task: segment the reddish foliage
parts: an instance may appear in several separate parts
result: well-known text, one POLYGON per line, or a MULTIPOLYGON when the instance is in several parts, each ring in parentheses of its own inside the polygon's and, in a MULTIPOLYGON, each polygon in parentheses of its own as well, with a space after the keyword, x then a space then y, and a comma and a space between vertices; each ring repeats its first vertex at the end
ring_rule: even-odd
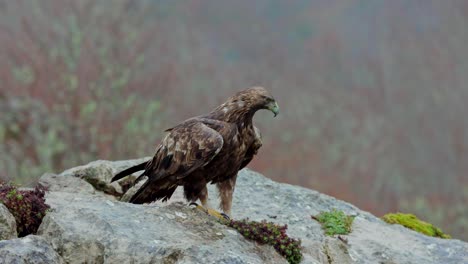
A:
POLYGON ((9 184, 0 184, 0 200, 9 210, 12 213, 16 220, 18 236, 21 237, 31 234, 35 234, 41 223, 43 218, 50 207, 45 202, 44 196, 46 191, 46 188, 40 185, 36 186, 33 190, 20 190, 16 187, 9 184))
POLYGON ((301 241, 296 239, 290 238, 286 233, 287 225, 281 226, 271 222, 268 222, 264 220, 260 222, 250 221, 246 219, 238 221, 231 219, 227 226, 234 228, 245 237, 261 244, 268 244, 273 246, 276 250, 279 253, 287 259, 289 263, 300 263, 302 259, 301 246, 301 241))

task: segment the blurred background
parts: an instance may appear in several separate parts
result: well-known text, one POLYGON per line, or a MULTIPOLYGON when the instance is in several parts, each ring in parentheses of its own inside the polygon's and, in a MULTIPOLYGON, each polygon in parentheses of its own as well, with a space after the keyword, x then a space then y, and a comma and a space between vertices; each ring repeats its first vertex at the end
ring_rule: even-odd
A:
POLYGON ((410 212, 439 226, 454 237, 468 240, 468 1, 412 0, 235 0, 188 0, 184 1, 130 0, 0 0, 0 178, 31 186, 45 172, 57 172, 98 159, 129 159, 152 155, 165 129, 193 116, 208 112, 238 90, 254 85, 266 86, 279 102, 281 113, 275 120, 269 112, 259 112, 254 120, 264 136, 264 146, 250 167, 277 181, 300 185, 321 191, 352 203, 379 216, 394 211, 410 212))

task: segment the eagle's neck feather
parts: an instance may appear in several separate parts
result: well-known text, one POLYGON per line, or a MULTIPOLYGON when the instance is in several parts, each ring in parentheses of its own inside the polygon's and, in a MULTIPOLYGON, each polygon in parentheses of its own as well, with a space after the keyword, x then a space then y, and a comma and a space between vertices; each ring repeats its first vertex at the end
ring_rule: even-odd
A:
POLYGON ((215 108, 209 115, 211 118, 219 120, 230 123, 235 123, 239 125, 244 124, 243 127, 247 127, 248 125, 252 124, 252 120, 255 113, 258 109, 250 105, 246 102, 242 101, 232 102, 229 101, 215 108))

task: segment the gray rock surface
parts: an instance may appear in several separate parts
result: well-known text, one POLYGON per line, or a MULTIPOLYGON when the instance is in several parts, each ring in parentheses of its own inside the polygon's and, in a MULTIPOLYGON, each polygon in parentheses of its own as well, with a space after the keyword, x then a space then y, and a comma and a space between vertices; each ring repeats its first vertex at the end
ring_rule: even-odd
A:
MULTIPOLYGON (((369 213, 361 210, 350 204, 312 190, 297 186, 275 182, 253 171, 246 169, 240 172, 237 182, 233 204, 233 218, 237 219, 246 218, 259 221, 264 219, 281 224, 288 224, 288 235, 302 240, 304 259, 303 263, 429 263, 468 263, 468 243, 453 239, 449 240, 429 237, 397 225, 390 225, 369 213), (311 215, 316 215, 323 211, 329 211, 333 209, 343 210, 347 214, 356 216, 353 225, 352 233, 344 237, 347 243, 339 239, 325 236, 319 223, 311 219, 311 215)), ((213 186, 209 186, 210 200, 211 205, 217 205, 217 189, 213 186)), ((180 187, 175 193, 170 202, 183 201, 183 197, 180 187)))
MULTIPOLYGON (((129 202, 131 198, 147 180, 148 178, 147 176, 143 176, 142 179, 137 182, 136 181, 132 187, 130 188, 123 194, 119 200, 123 202, 129 202)), ((178 196, 174 196, 174 199, 171 199, 171 202, 176 201, 183 201, 182 197, 175 198, 178 196)))
MULTIPOLYGON (((75 167, 67 170, 61 173, 60 176, 70 176, 79 178, 84 180, 93 186, 95 190, 103 192, 107 194, 116 195, 121 195, 123 191, 120 184, 116 182, 110 184, 110 181, 115 174, 120 171, 145 161, 149 159, 149 157, 138 159, 133 160, 117 161, 112 162, 110 161, 100 160, 92 162, 86 165, 75 167)), ((125 182, 123 180, 119 182, 125 182)))
MULTIPOLYGON (((270 246, 263 246, 246 240, 234 230, 226 227, 200 211, 188 207, 179 188, 168 203, 157 202, 145 205, 135 205, 117 201, 108 194, 103 195, 102 190, 108 193, 111 185, 119 195, 118 187, 107 183, 115 173, 144 160, 143 159, 117 162, 100 161, 68 170, 57 176, 48 176, 43 179, 52 187, 46 201, 54 209, 44 219, 37 234, 47 239, 66 263, 253 263, 286 263, 270 246), (81 188, 64 186, 69 180, 75 184, 87 186, 81 188), (92 185, 94 190, 89 189, 88 183, 92 185), (60 178, 69 177, 76 180, 60 178)), ((245 168, 239 175, 233 202, 233 219, 266 220, 288 225, 288 235, 302 240, 304 258, 303 263, 452 263, 468 263, 468 243, 457 240, 448 240, 428 237, 400 226, 387 224, 371 214, 361 210, 350 204, 306 188, 278 183, 245 168), (325 236, 319 224, 310 216, 337 208, 355 216, 351 234, 340 238, 325 236)), ((211 206, 218 204, 215 186, 209 186, 211 206)))
POLYGON ((237 218, 249 217, 253 220, 267 219, 271 216, 276 217, 270 221, 288 224, 288 234, 293 237, 301 238, 304 249, 304 263, 328 263, 327 259, 335 263, 468 263, 468 243, 458 240, 451 240, 429 237, 397 225, 390 225, 369 213, 361 210, 350 204, 312 190, 287 184, 278 183, 250 170, 244 170, 238 179, 233 206, 233 215, 237 218), (347 240, 347 244, 336 238, 325 237, 318 222, 311 220, 310 215, 316 215, 322 211, 329 211, 335 208, 356 216, 349 236, 342 236, 347 240))
POLYGON ((181 203, 173 203, 169 206, 149 205, 137 205, 100 199, 78 194, 54 192, 48 195, 47 201, 55 210, 44 218, 38 233, 52 243, 54 247, 62 256, 67 263, 191 263, 285 263, 284 259, 280 256, 271 247, 260 247, 243 239, 239 235, 200 211, 189 207, 181 203))
POLYGON ((17 236, 16 226, 16 222, 14 217, 9 211, 4 204, 0 203, 0 240, 4 240, 16 238, 17 236))
POLYGON ((59 264, 63 263, 62 259, 58 253, 54 250, 49 242, 44 238, 39 236, 31 235, 23 238, 8 240, 0 241, 0 264, 27 264, 35 263, 54 264, 59 264))
POLYGON ((100 194, 101 192, 96 190, 93 186, 86 181, 82 179, 74 177, 63 177, 60 175, 50 173, 46 173, 41 176, 38 183, 46 187, 47 187, 50 192, 60 191, 63 192, 68 192, 88 194, 100 194))

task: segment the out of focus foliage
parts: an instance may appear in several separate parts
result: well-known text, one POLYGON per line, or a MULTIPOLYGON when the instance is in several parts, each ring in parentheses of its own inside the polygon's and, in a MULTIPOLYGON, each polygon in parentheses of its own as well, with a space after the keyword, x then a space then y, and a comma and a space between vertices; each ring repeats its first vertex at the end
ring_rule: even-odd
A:
POLYGON ((14 0, 0 0, 0 150, 0 177, 20 183, 31 183, 46 171, 56 171, 97 159, 125 159, 151 155, 164 129, 192 116, 207 112, 237 90, 253 85, 262 85, 270 89, 283 110, 277 119, 261 112, 255 119, 264 136, 264 146, 251 166, 272 178, 317 189, 353 203, 376 214, 399 210, 413 212, 461 238, 468 239, 468 123, 465 116, 468 111, 468 52, 468 1, 416 1, 334 0, 300 1, 240 0, 236 1, 82 0, 14 0))
POLYGON ((90 161, 99 157, 134 157, 143 152, 148 144, 142 137, 154 135, 153 143, 160 132, 159 123, 162 115, 159 95, 164 88, 151 89, 150 85, 158 88, 158 83, 152 80, 158 76, 145 73, 145 57, 142 52, 147 48, 146 40, 155 37, 144 27, 142 18, 136 15, 121 20, 127 1, 115 1, 110 9, 106 3, 78 3, 55 1, 36 2, 32 1, 19 1, 15 3, 4 3, 4 12, 8 16, 0 18, 1 24, 8 28, 0 32, 3 41, 0 50, 0 54, 8 59, 2 73, 2 86, 0 104, 2 115, 0 122, 0 152, 7 154, 2 159, 3 178, 13 175, 15 181, 23 182, 46 171, 61 169, 90 161), (17 26, 21 29, 10 31, 17 26))

